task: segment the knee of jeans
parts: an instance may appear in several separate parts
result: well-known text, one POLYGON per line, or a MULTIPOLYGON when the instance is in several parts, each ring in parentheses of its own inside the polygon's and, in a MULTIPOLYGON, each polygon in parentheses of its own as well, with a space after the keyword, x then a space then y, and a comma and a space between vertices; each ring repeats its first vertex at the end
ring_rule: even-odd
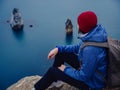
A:
POLYGON ((62 53, 57 53, 55 57, 60 57, 62 53))
POLYGON ((63 58, 64 56, 65 55, 67 54, 63 53, 59 53, 55 56, 55 60, 58 59, 59 60, 63 58))

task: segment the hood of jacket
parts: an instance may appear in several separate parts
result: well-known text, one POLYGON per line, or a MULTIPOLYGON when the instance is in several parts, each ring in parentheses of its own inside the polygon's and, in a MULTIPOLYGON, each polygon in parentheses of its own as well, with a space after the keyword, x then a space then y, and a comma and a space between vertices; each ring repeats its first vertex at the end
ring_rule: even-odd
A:
POLYGON ((87 41, 96 42, 105 42, 107 39, 107 34, 105 30, 105 28, 103 28, 100 24, 98 25, 92 30, 84 36, 82 37, 80 37, 83 42, 87 41))

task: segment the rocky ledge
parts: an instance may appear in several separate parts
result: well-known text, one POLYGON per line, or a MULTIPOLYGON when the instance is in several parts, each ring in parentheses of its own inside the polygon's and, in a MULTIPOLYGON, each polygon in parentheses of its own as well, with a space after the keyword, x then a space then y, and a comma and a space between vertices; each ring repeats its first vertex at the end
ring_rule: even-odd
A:
MULTIPOLYGON (((33 87, 36 82, 41 79, 41 77, 37 75, 35 76, 31 76, 25 77, 20 80, 11 86, 6 89, 8 90, 32 90, 33 87)), ((65 83, 61 81, 57 81, 59 82, 53 82, 49 88, 45 90, 78 90, 76 88, 65 83)))
MULTIPOLYGON (((37 76, 31 76, 25 77, 20 80, 11 86, 6 89, 8 90, 34 90, 32 89, 34 85, 37 81, 41 79, 41 76, 35 75, 37 76)), ((47 87, 49 88, 45 90, 81 90, 79 89, 78 89, 72 86, 68 85, 68 84, 61 81, 56 81, 58 82, 53 82, 50 87, 47 87)), ((115 88, 113 89, 102 89, 105 90, 120 90, 120 88, 115 88)))

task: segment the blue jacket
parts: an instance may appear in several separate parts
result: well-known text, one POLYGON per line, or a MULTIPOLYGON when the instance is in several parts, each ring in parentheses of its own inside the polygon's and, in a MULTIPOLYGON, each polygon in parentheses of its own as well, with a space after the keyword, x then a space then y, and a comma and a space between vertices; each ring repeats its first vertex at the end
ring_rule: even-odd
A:
POLYGON ((80 81, 82 81, 88 85, 92 88, 94 88, 98 90, 104 87, 105 85, 105 83, 103 79, 96 71, 97 71, 101 72, 104 77, 106 77, 107 60, 106 59, 106 49, 104 48, 97 47, 93 46, 89 46, 85 47, 82 51, 81 48, 80 48, 83 42, 84 44, 84 41, 90 41, 101 42, 105 42, 107 39, 107 34, 105 30, 101 25, 98 25, 86 35, 79 40, 81 40, 79 44, 75 45, 59 46, 58 47, 59 52, 68 52, 78 54, 78 60, 81 60, 82 61, 82 65, 80 70, 77 70, 71 67, 66 67, 64 71, 66 74, 80 81))

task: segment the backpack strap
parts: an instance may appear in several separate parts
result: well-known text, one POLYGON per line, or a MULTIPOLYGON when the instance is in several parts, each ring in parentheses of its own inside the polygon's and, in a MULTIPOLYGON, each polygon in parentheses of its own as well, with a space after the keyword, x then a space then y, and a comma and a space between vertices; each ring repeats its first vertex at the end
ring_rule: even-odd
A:
POLYGON ((87 41, 83 43, 81 47, 82 49, 87 46, 94 46, 101 47, 108 48, 108 43, 106 42, 91 42, 87 41))

